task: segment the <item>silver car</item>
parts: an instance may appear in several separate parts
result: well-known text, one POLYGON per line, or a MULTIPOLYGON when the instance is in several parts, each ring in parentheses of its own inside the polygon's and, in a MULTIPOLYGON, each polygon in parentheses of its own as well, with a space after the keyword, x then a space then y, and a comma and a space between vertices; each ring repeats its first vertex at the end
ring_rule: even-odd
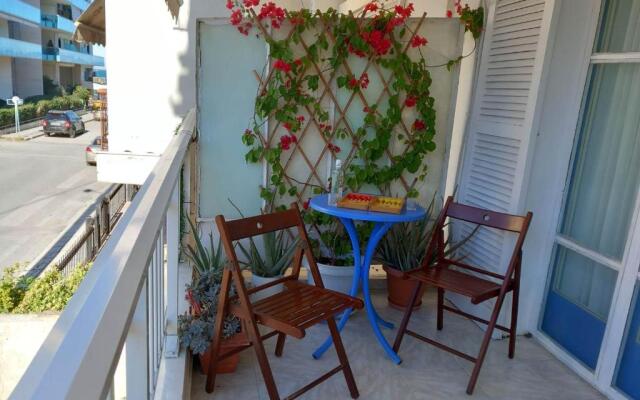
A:
POLYGON ((96 137, 92 142, 91 144, 86 147, 85 152, 85 156, 87 165, 96 165, 96 155, 97 151, 101 150, 101 137, 96 137))

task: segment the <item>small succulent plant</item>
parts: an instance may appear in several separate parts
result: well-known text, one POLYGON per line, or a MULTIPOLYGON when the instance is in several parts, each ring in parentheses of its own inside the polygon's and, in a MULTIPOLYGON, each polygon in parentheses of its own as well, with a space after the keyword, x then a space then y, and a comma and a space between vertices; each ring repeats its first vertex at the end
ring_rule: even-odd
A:
MULTIPOLYGON (((212 340, 217 311, 218 297, 221 288, 218 271, 211 269, 204 272, 195 278, 194 282, 186 287, 187 299, 191 306, 191 312, 178 316, 178 331, 181 343, 195 354, 204 354, 208 348, 212 340)), ((228 338, 240 332, 241 326, 240 321, 236 316, 229 314, 224 318, 223 338, 228 338)), ((230 296, 234 295, 233 287, 230 288, 230 296)))

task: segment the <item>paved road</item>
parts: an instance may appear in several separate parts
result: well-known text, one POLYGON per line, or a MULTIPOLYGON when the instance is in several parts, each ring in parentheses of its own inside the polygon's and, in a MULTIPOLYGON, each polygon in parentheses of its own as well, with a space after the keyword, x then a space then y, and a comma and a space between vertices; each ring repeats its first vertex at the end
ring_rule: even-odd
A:
POLYGON ((85 147, 99 134, 100 128, 99 122, 92 121, 86 123, 87 132, 72 139, 65 136, 41 137, 28 141, 18 142, 0 140, 0 270, 16 262, 29 262, 39 255, 56 238, 81 210, 94 202, 101 193, 108 188, 109 184, 96 182, 96 167, 86 165, 84 155, 85 147))

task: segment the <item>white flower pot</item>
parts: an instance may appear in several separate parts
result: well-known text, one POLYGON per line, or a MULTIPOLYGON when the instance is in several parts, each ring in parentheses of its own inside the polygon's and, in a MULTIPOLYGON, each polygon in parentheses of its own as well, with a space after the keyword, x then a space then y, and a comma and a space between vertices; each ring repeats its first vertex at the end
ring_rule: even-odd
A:
MULTIPOLYGON (((260 291, 251 295, 251 301, 255 302, 280 292, 284 289, 283 284, 278 284, 260 291)), ((263 277, 255 275, 252 275, 252 279, 251 279, 253 287, 255 287, 269 283, 282 277, 281 276, 273 277, 263 277)))
MULTIPOLYGON (((317 262, 317 265, 325 288, 340 292, 349 295, 355 270, 355 266, 336 266, 328 265, 317 262)), ((307 270, 307 281, 309 285, 314 285, 313 277, 307 263, 305 261, 305 267, 307 270)))

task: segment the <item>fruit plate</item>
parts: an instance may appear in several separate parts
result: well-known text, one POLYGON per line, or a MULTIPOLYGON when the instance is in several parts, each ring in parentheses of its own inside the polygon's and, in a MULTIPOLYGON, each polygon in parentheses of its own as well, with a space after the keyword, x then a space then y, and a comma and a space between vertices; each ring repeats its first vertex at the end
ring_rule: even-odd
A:
POLYGON ((402 212, 405 202, 403 198, 388 197, 380 196, 375 199, 369 206, 369 210, 379 212, 399 214, 402 212))
POLYGON ((376 197, 372 195, 357 193, 349 193, 340 200, 337 204, 338 207, 362 210, 368 210, 371 203, 375 201, 376 197))

